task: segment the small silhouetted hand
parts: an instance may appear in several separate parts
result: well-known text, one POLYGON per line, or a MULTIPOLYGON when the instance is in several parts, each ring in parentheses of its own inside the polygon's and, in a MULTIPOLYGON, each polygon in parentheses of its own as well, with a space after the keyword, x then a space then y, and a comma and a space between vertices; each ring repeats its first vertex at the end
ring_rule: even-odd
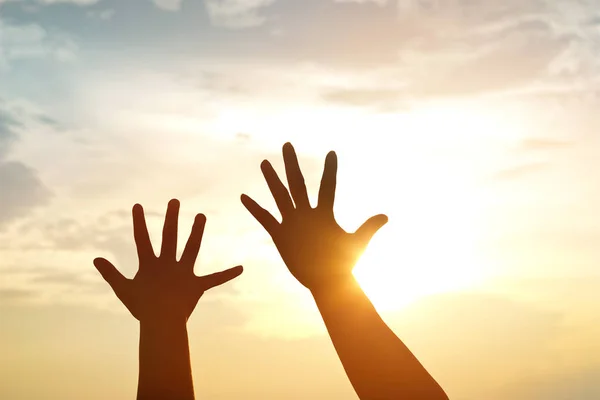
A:
POLYGON ((337 158, 334 152, 327 154, 317 207, 311 207, 307 191, 294 149, 290 143, 283 145, 283 155, 289 190, 284 186, 270 163, 265 160, 260 166, 282 217, 281 223, 270 213, 246 195, 242 195, 242 203, 270 235, 288 269, 298 281, 310 290, 322 316, 332 341, 348 377, 356 392, 362 400, 410 399, 415 400, 447 400, 446 394, 404 344, 386 325, 353 277, 352 270, 373 236, 388 220, 385 215, 378 215, 369 219, 354 233, 345 232, 335 221, 333 210, 336 186, 337 158))
POLYGON ((199 251, 207 218, 202 213, 196 216, 192 230, 180 260, 176 260, 179 202, 175 199, 169 203, 164 225, 161 251, 158 257, 154 253, 148 232, 142 206, 138 204, 133 207, 133 225, 139 263, 138 271, 133 279, 127 279, 105 258, 94 259, 95 266, 133 316, 141 321, 164 320, 187 320, 205 291, 228 282, 242 273, 242 266, 209 275, 199 277, 194 275, 194 267, 199 251))
POLYGON ((290 192, 283 184, 269 161, 265 160, 261 165, 261 169, 282 216, 281 223, 271 214, 246 195, 241 196, 243 204, 271 236, 283 260, 292 274, 299 282, 312 291, 322 289, 326 290, 333 285, 352 279, 352 270, 373 236, 389 219, 384 215, 378 215, 369 219, 354 233, 345 232, 335 220, 333 209, 336 187, 337 157, 334 151, 327 155, 318 198, 318 205, 313 208, 310 203, 303 176, 301 172, 295 151, 291 144, 287 143, 282 149, 290 192))
POLYGON ((164 225, 161 251, 159 256, 155 256, 149 236, 142 206, 138 204, 133 207, 133 227, 139 262, 138 271, 133 279, 126 278, 110 262, 103 258, 94 259, 94 264, 98 270, 133 316, 140 321, 140 370, 138 386, 138 399, 160 399, 164 398, 189 399, 194 398, 186 323, 201 296, 209 289, 219 286, 242 274, 242 266, 209 275, 197 277, 194 273, 194 265, 199 252, 206 221, 206 217, 200 213, 196 216, 191 233, 180 259, 176 260, 179 202, 175 199, 169 203, 164 225))

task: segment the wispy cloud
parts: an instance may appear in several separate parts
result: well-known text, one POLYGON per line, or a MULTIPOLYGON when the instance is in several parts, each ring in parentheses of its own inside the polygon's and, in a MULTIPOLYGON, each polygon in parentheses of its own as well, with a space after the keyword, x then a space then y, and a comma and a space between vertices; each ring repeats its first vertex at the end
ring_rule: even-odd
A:
POLYGON ((406 109, 406 100, 403 100, 399 90, 391 89, 377 89, 341 89, 326 91, 322 96, 325 101, 335 104, 359 107, 370 108, 381 111, 396 111, 406 109))
POLYGON ((546 169, 550 167, 550 164, 543 162, 533 163, 519 165, 501 170, 495 173, 492 177, 492 181, 511 181, 523 178, 532 174, 537 173, 546 169))
POLYGON ((170 11, 176 11, 180 10, 183 0, 153 0, 153 1, 159 8, 170 11))
POLYGON ((7 288, 0 288, 0 304, 11 304, 17 302, 25 301, 30 299, 35 296, 35 292, 28 290, 15 289, 7 288))
POLYGON ((519 147, 522 150, 526 151, 549 150, 565 149, 573 145, 573 143, 568 141, 543 138, 530 138, 522 141, 519 147))
POLYGON ((19 108, 0 99, 0 190, 2 194, 2 206, 0 210, 0 226, 16 218, 23 216, 30 210, 46 203, 51 194, 38 177, 36 171, 23 163, 9 159, 10 149, 14 141, 18 139, 19 131, 36 125, 28 123, 40 119, 35 115, 28 115, 19 108))
POLYGON ((23 24, 15 24, 5 21, 0 18, 0 67, 5 66, 10 66, 10 62, 26 59, 48 59, 61 62, 71 61, 75 59, 78 48, 77 44, 68 36, 59 32, 49 32, 41 26, 35 23, 23 24))
POLYGON ((205 0, 207 9, 212 21, 215 25, 234 29, 254 27, 261 25, 266 21, 266 17, 260 13, 260 9, 268 6, 276 0, 205 0))

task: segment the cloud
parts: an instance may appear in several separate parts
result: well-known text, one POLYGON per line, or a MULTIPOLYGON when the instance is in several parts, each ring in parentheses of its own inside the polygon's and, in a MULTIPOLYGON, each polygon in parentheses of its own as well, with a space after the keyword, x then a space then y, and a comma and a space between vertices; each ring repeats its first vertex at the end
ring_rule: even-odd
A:
POLYGON ((521 150, 526 151, 551 150, 562 149, 572 146, 572 142, 551 139, 545 138, 530 138, 522 141, 519 147, 521 150))
POLYGON ((103 10, 91 10, 86 13, 89 18, 93 18, 107 21, 108 20, 112 19, 115 14, 115 10, 113 9, 107 9, 103 10))
POLYGON ((54 284, 70 286, 76 287, 80 287, 89 283, 87 280, 83 279, 81 275, 73 273, 57 270, 53 270, 43 269, 39 274, 32 278, 32 282, 46 284, 54 284))
POLYGON ((0 220, 0 227, 16 218, 27 214, 29 210, 43 204, 48 200, 50 193, 37 176, 36 171, 22 163, 13 161, 5 162, 0 162, 0 190, 2 193, 1 199, 0 220))
POLYGON ((462 96, 488 92, 511 90, 515 88, 545 77, 549 65, 555 57, 559 55, 565 44, 554 42, 545 42, 541 40, 536 43, 530 39, 524 38, 521 43, 501 45, 474 59, 459 63, 455 66, 441 69, 440 72, 428 78, 422 77, 410 86, 409 90, 419 97, 433 97, 462 96), (461 76, 460 80, 452 78, 457 76, 461 76))
POLYGON ((393 89, 338 89, 327 91, 322 95, 323 99, 330 103, 349 106, 373 108, 377 110, 384 111, 393 110, 397 111, 406 107, 399 90, 393 89))
POLYGON ((36 23, 16 24, 0 19, 0 66, 9 66, 12 62, 20 60, 37 59, 43 58, 61 62, 67 62, 75 59, 78 47, 74 40, 68 36, 59 32, 51 32, 36 23))
POLYGON ((6 109, 2 107, 4 105, 0 99, 0 156, 5 156, 9 146, 8 145, 15 139, 16 135, 14 131, 15 129, 23 126, 22 122, 19 121, 11 112, 6 109))
POLYGON ((0 214, 0 226, 26 214, 32 209, 46 203, 50 196, 50 192, 39 179, 35 170, 20 162, 7 159, 12 145, 18 138, 19 129, 26 129, 26 121, 32 115, 24 115, 22 110, 17 107, 13 107, 0 99, 0 189, 1 195, 0 214))
POLYGON ((522 140, 515 146, 514 150, 518 156, 525 157, 528 161, 523 160, 515 165, 496 171, 490 178, 492 181, 503 182, 518 180, 551 168, 556 159, 540 158, 540 156, 547 156, 547 152, 567 149, 573 146, 573 141, 562 140, 541 137, 537 138, 533 137, 522 140))
MULTIPOLYGON (((107 294, 110 289, 103 283, 92 265, 93 256, 103 256, 112 261, 124 275, 132 278, 137 270, 138 261, 132 234, 131 215, 129 211, 119 210, 105 213, 96 218, 88 218, 82 221, 70 218, 58 218, 47 222, 39 221, 26 221, 15 228, 21 235, 29 238, 12 246, 12 250, 35 255, 44 252, 56 252, 73 255, 73 262, 68 261, 62 270, 53 266, 46 266, 22 268, 22 267, 5 269, 5 272, 12 272, 27 275, 27 283, 40 287, 51 285, 63 286, 67 290, 75 289, 84 295, 95 295, 99 290, 107 294), (77 268, 69 270, 70 265, 77 264, 78 256, 86 257, 85 262, 88 268, 82 272, 77 268), (90 279, 89 274, 92 274, 95 279, 90 279), (95 283, 102 283, 101 287, 95 283)), ((160 236, 153 236, 157 226, 162 226, 165 212, 155 212, 146 207, 145 213, 147 222, 150 228, 151 236, 155 238, 153 246, 157 254, 160 247, 160 236)), ((197 274, 201 275, 212 272, 211 268, 223 268, 222 263, 211 262, 204 257, 204 264, 197 263, 197 274)), ((230 294, 235 292, 231 285, 225 285, 218 293, 230 294)), ((180 245, 185 243, 187 239, 183 230, 180 233, 180 245)), ((181 215, 180 226, 192 224, 181 215)))
MULTIPOLYGON (((44 5, 65 4, 73 4, 79 6, 87 6, 94 5, 100 2, 102 0, 35 0, 36 3, 44 5)), ((172 11, 176 11, 180 9, 182 4, 183 0, 150 0, 158 7, 164 10, 172 11)), ((4 3, 24 1, 22 0, 0 0, 0 4, 4 3)), ((100 13, 96 15, 104 14, 104 18, 109 13, 100 13)))
POLYGON ((19 302, 33 298, 35 295, 34 291, 17 289, 7 288, 0 288, 0 304, 11 304, 19 302))
MULTIPOLYGON (((4 291, 5 295, 0 300, 5 304, 12 304, 24 302, 38 302, 47 303, 49 298, 53 298, 57 294, 61 295, 61 299, 53 299, 50 303, 63 302, 85 302, 93 297, 106 296, 110 293, 110 289, 107 285, 99 276, 91 265, 91 261, 87 263, 91 267, 86 269, 76 268, 71 268, 67 265, 61 265, 57 262, 53 264, 45 264, 44 260, 35 260, 36 266, 17 264, 20 261, 10 260, 14 255, 4 252, 4 261, 0 267, 0 276, 2 276, 0 291, 4 291)), ((23 249, 13 250, 22 252, 21 257, 32 250, 39 256, 41 249, 23 249)), ((55 257, 57 253, 46 250, 46 254, 50 254, 55 257)))
MULTIPOLYGON (((70 3, 80 5, 89 5, 94 4, 99 2, 101 0, 35 0, 36 3, 48 5, 55 4, 70 3)), ((24 1, 22 0, 0 0, 0 4, 4 3, 13 2, 24 1)))
POLYGON ((275 28, 280 29, 281 34, 265 41, 265 48, 268 52, 264 57, 272 57, 293 62, 310 62, 332 67, 357 70, 395 64, 399 60, 398 51, 418 33, 401 22, 395 9, 395 5, 391 3, 381 6, 373 2, 360 3, 356 2, 339 2, 316 0, 307 0, 301 3, 288 2, 276 2, 264 12, 275 28))
POLYGON ((447 37, 432 37, 413 47, 407 56, 408 91, 418 98, 469 96, 478 94, 511 92, 551 78, 550 68, 552 64, 568 47, 573 38, 567 35, 556 33, 550 20, 544 18, 519 20, 520 14, 511 15, 485 22, 477 20, 466 21, 464 28, 454 27, 447 37), (513 18, 518 22, 508 23, 504 18, 513 18))
POLYGON ((600 387, 598 384, 598 376, 600 376, 600 366, 594 367, 584 367, 574 370, 570 370, 566 372, 555 372, 529 379, 525 379, 521 382, 511 385, 505 388, 501 389, 501 393, 496 396, 492 400, 502 400, 506 399, 521 400, 594 400, 600 398, 600 387))
POLYGON ((536 163, 531 163, 519 165, 498 171, 490 178, 494 181, 510 181, 522 178, 541 171, 548 168, 550 164, 543 162, 536 163))
POLYGON ((248 28, 262 25, 266 21, 266 17, 259 13, 260 9, 268 6, 276 0, 204 0, 211 20, 214 25, 233 29, 248 28))
POLYGON ((158 7, 164 10, 171 11, 177 11, 181 9, 181 7, 183 0, 153 0, 153 1, 157 6, 158 7))
MULTIPOLYGON (((280 32, 276 37, 266 37, 257 33, 251 38, 261 46, 239 46, 240 55, 252 48, 253 56, 289 61, 313 63, 328 69, 380 76, 371 86, 349 81, 332 90, 329 83, 324 90, 326 100, 354 106, 375 107, 394 107, 398 102, 400 109, 414 101, 436 98, 488 95, 503 95, 533 91, 551 90, 553 84, 567 84, 558 72, 564 69, 556 63, 562 59, 577 57, 571 47, 589 48, 591 33, 582 38, 573 33, 574 28, 569 20, 562 18, 559 11, 565 3, 523 1, 495 2, 476 1, 470 2, 432 2, 425 6, 423 2, 410 2, 410 6, 397 8, 397 2, 342 2, 307 0, 301 4, 277 2, 265 8, 263 14, 273 28, 280 32)), ((578 3, 568 7, 578 12, 586 10, 585 5, 578 3)))
POLYGON ((99 2, 101 0, 39 0, 37 1, 43 4, 52 4, 67 3, 71 3, 79 5, 89 5, 94 4, 99 2))

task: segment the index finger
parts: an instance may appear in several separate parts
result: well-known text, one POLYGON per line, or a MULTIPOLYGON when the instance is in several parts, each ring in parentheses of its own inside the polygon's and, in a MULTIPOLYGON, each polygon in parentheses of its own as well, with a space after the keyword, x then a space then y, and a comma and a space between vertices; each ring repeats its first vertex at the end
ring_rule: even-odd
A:
POLYGON ((139 204, 135 204, 132 210, 134 237, 136 245, 139 261, 140 259, 140 265, 143 264, 142 261, 148 260, 155 256, 150 239, 145 219, 143 207, 139 204))

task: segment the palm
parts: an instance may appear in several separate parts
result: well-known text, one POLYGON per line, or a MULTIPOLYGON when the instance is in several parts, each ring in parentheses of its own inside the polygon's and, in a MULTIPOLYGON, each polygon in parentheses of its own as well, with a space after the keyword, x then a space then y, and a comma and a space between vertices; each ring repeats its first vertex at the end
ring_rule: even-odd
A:
POLYGON ((312 288, 322 283, 335 282, 350 274, 360 253, 354 250, 353 236, 342 229, 333 218, 328 217, 315 208, 304 212, 298 212, 283 221, 279 232, 273 235, 273 240, 289 270, 300 283, 307 287, 312 288))
POLYGON ((180 316, 186 319, 190 316, 203 291, 197 277, 193 273, 189 273, 186 268, 174 264, 140 269, 134 278, 126 283, 118 295, 126 306, 136 318, 142 320, 146 316, 150 317, 152 314, 166 316, 170 315, 180 316))
POLYGON ((282 216, 281 224, 268 212, 247 196, 242 196, 242 201, 251 213, 270 234, 284 261, 290 271, 298 281, 311 290, 321 286, 327 286, 345 279, 351 275, 353 267, 375 232, 388 221, 386 216, 379 215, 370 219, 355 233, 347 233, 335 221, 333 210, 336 183, 337 163, 336 155, 332 152, 328 154, 320 190, 318 206, 314 209, 310 205, 306 189, 294 149, 290 144, 285 144, 283 151, 290 192, 285 187, 268 161, 263 162, 261 168, 282 216))
POLYGON ((155 256, 149 237, 142 206, 136 205, 133 210, 134 232, 139 261, 139 269, 133 279, 127 279, 107 260, 99 258, 94 262, 98 270, 111 286, 117 296, 129 310, 136 319, 141 320, 171 319, 187 320, 191 314, 204 291, 224 283, 238 276, 242 271, 241 266, 211 275, 200 277, 194 275, 193 270, 202 239, 206 218, 201 214, 196 217, 190 237, 180 260, 176 261, 177 234, 179 202, 174 200, 169 203, 164 227, 162 247, 160 256, 155 256))

